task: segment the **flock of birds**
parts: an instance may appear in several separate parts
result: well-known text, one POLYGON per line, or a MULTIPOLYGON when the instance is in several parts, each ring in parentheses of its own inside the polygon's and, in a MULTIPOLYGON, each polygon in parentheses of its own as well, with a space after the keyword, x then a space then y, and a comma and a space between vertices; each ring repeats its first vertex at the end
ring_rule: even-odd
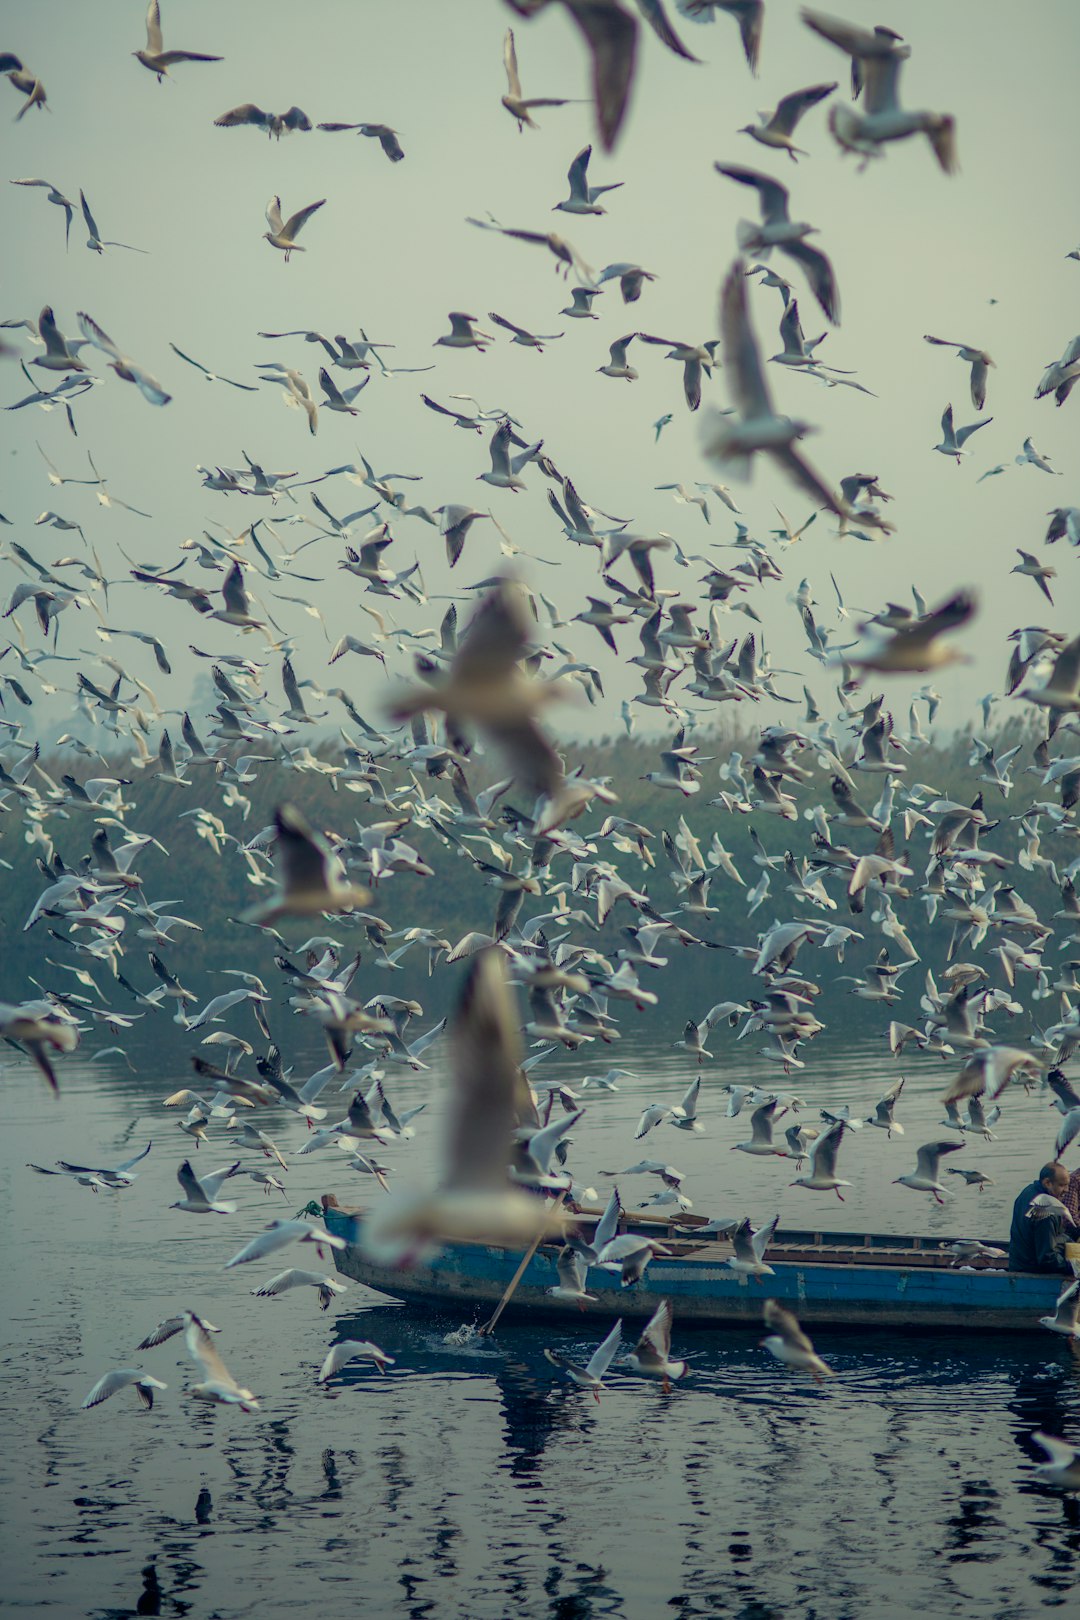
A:
MULTIPOLYGON (((741 222, 719 295, 719 336, 699 343, 633 330, 611 342, 603 376, 637 382, 634 357, 651 345, 682 368, 684 405, 695 412, 715 371, 726 380, 732 409, 707 412, 703 449, 719 475, 743 477, 761 456, 814 504, 806 524, 754 537, 724 481, 662 486, 712 523, 710 501, 734 522, 731 565, 595 508, 517 419, 459 394, 421 393, 422 406, 466 435, 489 435, 491 468, 478 478, 504 498, 544 479, 558 542, 596 555, 598 592, 568 606, 507 570, 482 581, 467 619, 453 600, 435 629, 408 630, 395 615, 428 602, 420 563, 393 566, 403 523, 434 527, 456 567, 476 523, 492 524, 504 559, 523 556, 493 508, 411 501, 402 486, 417 475, 377 472, 365 458, 306 479, 261 465, 199 467, 203 487, 270 511, 226 539, 207 531, 168 563, 127 562, 139 604, 120 625, 107 599, 116 579, 79 521, 50 509, 35 521, 79 539, 73 555, 47 563, 15 537, 2 550, 19 577, 3 613, 11 637, 0 653, 0 811, 20 821, 44 883, 24 928, 48 927, 60 951, 55 980, 0 1010, 0 1034, 27 1053, 53 1091, 81 1038, 166 1016, 212 1051, 193 1055, 194 1085, 167 1097, 191 1143, 226 1146, 230 1162, 211 1174, 181 1163, 179 1213, 232 1217, 240 1177, 287 1199, 287 1153, 255 1122, 263 1108, 304 1134, 299 1154, 336 1146, 377 1191, 356 1239, 370 1256, 410 1265, 453 1239, 561 1240, 557 1297, 586 1302, 590 1267, 613 1270, 632 1288, 662 1245, 626 1232, 618 1191, 588 1239, 572 1212, 593 1196, 567 1166, 568 1134, 583 1114, 579 1093, 542 1075, 551 1054, 618 1039, 619 1014, 659 1004, 650 983, 676 946, 740 960, 755 992, 711 1007, 677 1042, 696 1073, 680 1103, 646 1106, 635 1138, 665 1127, 696 1134, 719 1088, 732 1118, 750 1109, 749 1156, 791 1163, 800 1188, 841 1198, 840 1149, 865 1125, 901 1138, 899 1078, 865 1118, 823 1109, 820 1129, 797 1122, 801 1099, 788 1087, 709 1086, 710 1040, 738 1027, 786 1077, 806 1069, 822 975, 872 941, 853 993, 888 1013, 888 1045, 955 1059, 940 1137, 923 1144, 900 1186, 944 1200, 947 1174, 981 1190, 989 1176, 941 1162, 971 1141, 992 1140, 1009 1083, 1047 1092, 1060 1116, 1053 1157, 1080 1138, 1080 1097, 1064 1071, 1080 1045, 1080 745, 1080 634, 1033 625, 1012 634, 1004 690, 1031 718, 1028 740, 1000 751, 986 722, 971 746, 987 792, 964 804, 908 779, 906 760, 941 701, 929 680, 899 703, 872 689, 874 676, 925 678, 962 655, 951 640, 979 611, 972 592, 885 606, 856 624, 835 580, 836 628, 804 580, 794 598, 812 662, 836 692, 831 714, 805 685, 802 720, 760 724, 754 754, 724 753, 703 826, 661 832, 622 816, 610 786, 567 761, 544 723, 549 703, 572 694, 604 704, 604 671, 557 639, 575 623, 643 675, 643 690, 621 707, 628 735, 641 714, 672 728, 647 782, 688 802, 704 788, 716 705, 797 703, 761 642, 754 596, 784 576, 779 558, 819 517, 867 541, 894 531, 877 474, 824 478, 801 447, 811 426, 775 409, 770 365, 867 392, 854 376, 821 363, 803 325, 808 305, 839 321, 839 274, 775 175, 726 161, 716 172, 754 197, 760 218, 741 222), (326 1036, 328 1064, 302 1081, 291 1074, 268 1022, 276 991, 249 968, 223 969, 221 990, 200 1009, 174 957, 199 921, 147 891, 138 864, 157 837, 139 829, 138 778, 169 784, 178 816, 219 859, 239 863, 258 898, 242 919, 272 958, 276 990, 326 1036), (393 1192, 379 1151, 417 1129, 390 1101, 389 1070, 420 1071, 446 1020, 415 1035, 416 1000, 356 990, 362 952, 336 935, 353 931, 381 969, 426 954, 429 974, 470 962, 450 1030, 452 1081, 442 1177, 418 1193, 393 1192), (422 923, 395 931, 375 910, 375 892, 401 873, 437 876, 409 829, 474 867, 498 893, 489 927, 450 940, 422 923), (304 550, 317 541, 338 546, 352 601, 326 666, 410 662, 411 677, 383 701, 372 687, 323 686, 279 603, 325 624, 304 550), (135 656, 173 676, 165 625, 184 610, 214 682, 216 708, 163 707, 135 656), (1020 871, 1048 877, 1061 894, 1053 916, 1039 917, 992 838, 1021 768, 1044 789, 1021 820, 1020 871), (305 773, 356 796, 355 832, 313 824, 298 803, 305 773), (50 666, 73 667, 79 723, 46 748, 31 711, 62 689, 50 666), (251 831, 245 790, 266 763, 298 774, 269 826, 251 831), (720 882, 746 894, 745 939, 711 938, 709 887, 720 882), (940 969, 919 974, 909 918, 920 909, 952 930, 940 969), (747 290, 758 279, 778 294, 781 351, 766 360, 747 290), (769 854, 756 828, 770 816, 795 838, 807 816, 808 851, 769 854), (344 478, 368 505, 339 516, 309 485, 344 478), (680 902, 662 913, 646 886, 660 861, 680 902), (291 947, 275 925, 294 918, 332 929, 291 947), (132 661, 79 644, 91 618, 103 643, 130 640, 132 661), (663 580, 663 564, 704 567, 697 590, 663 580), (348 722, 339 745, 319 730, 332 699, 348 722), (749 858, 725 848, 725 823, 749 832, 749 858), (130 975, 143 951, 156 984, 141 989, 130 975), (290 548, 282 531, 297 522, 317 533, 290 548), (776 904, 785 912, 760 929, 748 919, 776 904)), ((799 162, 802 121, 825 100, 832 139, 863 167, 918 135, 945 176, 958 172, 955 119, 901 104, 910 48, 891 27, 862 28, 807 7, 802 20, 850 69, 851 100, 832 82, 795 90, 741 132, 784 164, 799 162)), ((43 351, 19 362, 32 391, 6 409, 60 408, 72 435, 102 383, 94 358, 160 410, 173 395, 82 310, 71 339, 47 304, 36 318, 2 322, 43 351)), ((601 145, 612 148, 624 118, 644 21, 670 51, 695 61, 660 0, 559 0, 586 40, 601 145)), ((323 412, 356 416, 358 394, 391 369, 387 342, 307 330, 259 334, 322 350, 317 385, 286 363, 261 368, 317 435, 323 412)), ((490 217, 473 225, 546 250, 570 285, 567 320, 597 321, 597 299, 637 306, 655 276, 631 259, 597 270, 556 232, 509 229, 490 217)), ((180 1333, 204 1376, 191 1395, 252 1411, 259 1401, 224 1365, 214 1325, 186 1309, 144 1338, 141 1351, 180 1333)), ((764 1345, 784 1365, 821 1380, 831 1373, 791 1313, 768 1300, 764 1345)), ((226 1262, 231 1269, 301 1241, 322 1255, 343 1242, 301 1215, 270 1224, 226 1262)), ((764 0, 675 0, 682 20, 734 17, 751 70, 761 50, 764 0)), ((672 1311, 664 1302, 627 1358, 666 1387, 688 1369, 671 1355, 672 1311)), ((284 256, 318 251, 320 198, 287 215, 274 195, 265 240, 284 256)), ((513 30, 505 30, 503 106, 521 131, 567 99, 525 96, 513 30)), ((730 1267, 763 1278, 776 1222, 711 1222, 731 1237, 730 1267)), ((139 63, 158 78, 219 56, 164 48, 159 0, 151 0, 139 63)), ((121 1164, 32 1167, 114 1196, 131 1186, 150 1148, 121 1164)), ((314 128, 299 106, 278 114, 244 102, 214 120, 282 139, 314 128)), ((621 183, 591 185, 589 145, 573 158, 561 212, 594 217, 621 183)), ((551 1350, 548 1358, 597 1398, 622 1341, 617 1321, 584 1367, 551 1350)), ((325 1311, 344 1287, 327 1272, 288 1268, 252 1290, 261 1298, 309 1287, 325 1311)), ((658 1156, 616 1173, 658 1179, 646 1205, 689 1209, 681 1172, 658 1156)), ((926 336, 968 367, 972 409, 984 411, 993 359, 980 345, 926 336)), ((83 1404, 132 1388, 148 1409, 163 1383, 140 1367, 108 1370, 83 1404)), ((1080 336, 1045 370, 1035 393, 1063 405, 1080 373, 1080 336)), ((482 349, 494 340, 474 315, 455 310, 432 349, 482 349)), ((10 52, 0 59, 25 113, 48 107, 43 81, 10 52)), ((1056 1437, 1042 1437, 1049 1483, 1080 1487, 1079 1455, 1056 1437)), ((327 1382, 351 1359, 393 1364, 375 1344, 349 1340, 330 1349, 317 1378, 327 1382)), ((958 427, 949 404, 936 450, 959 461, 987 417, 958 427)), ((381 123, 319 123, 372 138, 394 164, 406 157, 399 132, 381 123)), ((1080 1283, 1072 1284, 1044 1325, 1077 1343, 1080 1283)), ((50 487, 89 486, 102 506, 124 506, 103 477, 68 478, 46 457, 50 487)), ((1055 508, 1045 542, 1080 547, 1080 508, 1055 508)), ((1052 607, 1055 569, 1023 549, 1017 569, 1052 607)), ((47 179, 14 179, 64 212, 66 244, 77 205, 47 179)), ((490 313, 511 343, 540 350, 556 339, 490 313)), ((133 246, 103 238, 83 191, 77 198, 92 252, 133 246)), ((1001 1256, 975 1238, 955 1245, 955 1264, 991 1264, 1001 1256)), ((206 379, 244 392, 260 385, 224 376, 173 346, 206 379)), ((1016 462, 1056 474, 1029 437, 1016 462)), ((601 1094, 626 1074, 615 1068, 581 1083, 601 1094)), ((527 19, 548 0, 508 0, 527 19)), ((1034 1218, 1069 1209, 1042 1197, 1034 1218)))

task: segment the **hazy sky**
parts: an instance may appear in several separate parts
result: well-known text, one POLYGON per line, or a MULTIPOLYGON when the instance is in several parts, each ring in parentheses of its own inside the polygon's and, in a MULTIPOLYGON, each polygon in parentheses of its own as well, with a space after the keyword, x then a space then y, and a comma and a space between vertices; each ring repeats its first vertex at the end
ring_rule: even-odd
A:
MULTIPOLYGON (((821 351, 824 362, 853 369, 877 399, 769 369, 779 407, 819 427, 806 451, 832 484, 851 471, 876 472, 895 499, 896 536, 875 548, 838 538, 825 518, 779 559, 786 578, 753 594, 773 658, 826 696, 831 679, 811 662, 790 593, 807 576, 833 627, 832 570, 850 603, 871 609, 917 585, 932 602, 962 583, 979 587, 981 615, 962 640, 976 662, 938 681, 953 701, 943 717, 961 724, 969 701, 1003 681, 1006 632, 1018 624, 1077 625, 1080 555, 1061 544, 1045 554, 1060 570, 1054 610, 1012 567, 1017 545, 1040 553, 1050 507, 1080 502, 1073 469, 1080 402, 1033 401, 1038 376, 1080 327, 1075 196, 1075 84, 1080 12, 1074 1, 849 1, 838 9, 854 22, 890 22, 913 46, 901 80, 904 103, 955 114, 962 172, 947 179, 922 139, 895 146, 863 173, 834 146, 819 106, 799 130, 810 157, 795 165, 735 132, 790 89, 847 76, 847 59, 803 27, 794 0, 768 0, 760 79, 749 75, 732 21, 677 24, 702 65, 677 60, 644 28, 630 117, 613 155, 594 151, 591 180, 624 182, 602 219, 554 214, 572 157, 594 134, 584 49, 560 6, 527 23, 493 0, 286 4, 273 0, 164 0, 165 45, 221 54, 220 64, 179 64, 162 86, 130 56, 145 40, 141 0, 93 7, 38 0, 9 14, 2 42, 45 80, 50 108, 5 127, 5 177, 45 176, 75 201, 84 187, 102 233, 149 250, 89 254, 78 216, 65 255, 62 214, 38 191, 0 187, 6 265, 0 315, 34 317, 47 302, 70 337, 84 308, 175 396, 158 410, 87 355, 107 384, 77 404, 78 440, 59 411, 6 414, 0 509, 16 526, 2 530, 47 563, 79 551, 78 537, 32 526, 48 506, 83 523, 111 578, 124 578, 124 556, 171 566, 183 538, 272 515, 268 503, 202 491, 195 464, 243 465, 241 452, 305 478, 364 453, 378 471, 421 473, 418 501, 489 504, 518 543, 559 565, 526 562, 525 575, 572 614, 597 584, 595 557, 564 542, 536 469, 520 496, 479 485, 487 442, 427 412, 418 395, 464 393, 514 413, 590 503, 696 550, 733 538, 733 519, 715 502, 711 527, 653 485, 729 476, 701 455, 702 422, 682 402, 680 369, 641 344, 630 350, 642 378, 632 385, 597 375, 611 341, 631 329, 697 342, 716 335, 717 290, 734 256, 736 221, 754 215, 754 196, 713 173, 714 159, 760 166, 791 186, 793 217, 813 221, 839 276, 843 321, 821 351), (207 382, 170 352, 169 340, 224 374, 252 382, 258 360, 296 365, 315 386, 322 349, 256 335, 295 326, 394 342, 386 359, 434 372, 372 379, 355 420, 323 412, 316 439, 272 385, 253 395, 207 382), (658 277, 629 309, 609 284, 590 322, 561 317, 569 293, 546 252, 465 224, 488 210, 506 225, 563 232, 593 267, 634 259, 658 277), (391 165, 372 139, 314 132, 271 142, 256 129, 214 129, 213 117, 248 99, 277 112, 296 102, 316 120, 381 120, 398 129, 407 158, 391 165), (984 345, 994 356, 984 428, 961 467, 932 452, 947 401, 961 424, 975 419, 962 362, 921 340, 925 332, 984 345), (499 338, 485 354, 432 348, 454 308, 566 336, 541 355, 499 338), (520 133, 503 107, 502 35, 514 26, 525 94, 583 98, 536 114, 541 130, 520 133), (266 200, 277 192, 285 213, 325 196, 289 265, 262 238, 266 200), (153 521, 99 507, 90 488, 50 488, 36 440, 66 476, 84 476, 89 449, 115 494, 153 514, 153 521), (1029 433, 1066 476, 1012 465, 1029 433), (978 485, 978 474, 1002 461, 1009 471, 978 485), (651 423, 675 413, 657 446, 651 423)), ((176 654, 173 678, 159 677, 148 650, 126 640, 102 649, 90 613, 63 615, 60 651, 112 652, 155 687, 164 708, 184 706, 193 674, 185 645, 258 654, 257 643, 132 583, 115 588, 107 622, 155 630, 176 654)), ((395 521, 394 567, 420 557, 431 603, 399 611, 407 626, 436 625, 446 591, 491 574, 500 560, 492 524, 476 524, 453 577, 436 530, 413 519, 395 521)), ((358 581, 337 571, 341 543, 324 538, 296 566, 326 583, 296 588, 323 608, 329 633, 371 636, 358 581)), ((345 684, 373 708, 381 679, 366 660, 326 671, 322 630, 295 605, 266 601, 297 638, 300 674, 345 684)), ((798 523, 810 512, 804 497, 765 468, 736 492, 752 532, 764 538, 779 506, 798 523)), ((557 638, 601 667, 615 701, 639 687, 589 628, 574 624, 557 638)), ((779 294, 755 287, 751 306, 765 355, 778 350, 779 294)), ((338 477, 317 491, 336 514, 367 504, 367 494, 338 477)), ((775 261, 798 286, 806 331, 823 330, 797 268, 775 261)), ((696 595, 696 577, 666 559, 659 580, 696 595)), ((27 392, 15 364, 0 371, 4 403, 27 392)), ((304 492, 272 513, 315 515, 304 492)), ((716 373, 705 400, 727 404, 724 373, 716 373)), ((18 612, 32 646, 41 641, 29 604, 18 612)), ((185 575, 213 588, 219 579, 188 562, 185 575)), ((16 112, 16 92, 1 84, 0 111, 16 112)), ((22 576, 4 556, 5 593, 22 576)), ((315 530, 281 529, 290 546, 315 530)))

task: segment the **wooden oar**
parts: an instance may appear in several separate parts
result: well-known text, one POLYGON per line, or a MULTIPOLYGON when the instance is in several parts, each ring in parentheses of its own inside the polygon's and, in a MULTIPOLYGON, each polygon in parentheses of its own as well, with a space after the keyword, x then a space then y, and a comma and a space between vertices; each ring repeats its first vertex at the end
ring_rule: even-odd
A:
MULTIPOLYGON (((499 1319, 510 1300, 545 1234, 543 1227, 537 1234, 524 1255, 491 1318, 477 1329, 478 1334, 489 1337, 494 1331, 499 1319)), ((551 1207, 551 1214, 556 1213, 561 1207, 567 1195, 568 1189, 564 1189, 559 1194, 551 1207)))

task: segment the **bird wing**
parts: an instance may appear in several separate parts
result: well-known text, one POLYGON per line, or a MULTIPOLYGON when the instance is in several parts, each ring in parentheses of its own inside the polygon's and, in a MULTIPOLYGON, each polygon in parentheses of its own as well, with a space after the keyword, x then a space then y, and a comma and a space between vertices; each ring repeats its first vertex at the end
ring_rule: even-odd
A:
POLYGON ((178 1169, 177 1176, 180 1186, 186 1197, 195 1201, 208 1201, 204 1190, 189 1161, 185 1159, 178 1169))
POLYGON ((586 1370, 591 1377, 601 1380, 609 1368, 619 1346, 621 1337, 622 1321, 620 1318, 590 1358, 586 1370))
POLYGON ((294 239, 312 215, 325 204, 325 197, 297 211, 286 222, 282 234, 290 240, 294 239))
POLYGON ((215 127, 234 127, 249 124, 265 128, 270 124, 271 116, 253 103, 246 103, 227 111, 214 120, 215 127))
POLYGON ((936 1141, 922 1145, 917 1151, 917 1175, 937 1179, 940 1156, 963 1149, 965 1144, 961 1142, 936 1141))
POLYGON ((738 183, 751 187, 757 191, 763 224, 784 223, 789 221, 788 205, 789 191, 783 184, 763 172, 739 165, 727 165, 716 162, 713 167, 722 175, 738 183))
POLYGON ((149 0, 146 23, 147 35, 147 53, 151 55, 159 55, 163 48, 163 40, 159 4, 159 0, 149 0))
POLYGON ((1051 1466, 1058 1468, 1065 1468, 1070 1466, 1080 1454, 1077 1450, 1062 1440, 1037 1430, 1031 1437, 1045 1454, 1051 1466))
POLYGON ((84 312, 77 312, 77 320, 84 337, 94 346, 100 349, 114 360, 122 362, 124 358, 116 344, 92 318, 84 312))
POLYGON ((504 40, 503 58, 508 84, 508 91, 510 96, 516 99, 521 99, 522 89, 519 74, 513 30, 507 29, 504 40))
POLYGON ((557 1272, 560 1286, 571 1292, 577 1293, 581 1291, 585 1281, 587 1268, 576 1250, 566 1244, 559 1252, 557 1259, 557 1272))
POLYGON ((839 291, 831 262, 823 252, 804 240, 799 240, 781 244, 780 250, 800 264, 806 274, 812 289, 828 320, 834 325, 839 325, 839 291))
POLYGON ((828 84, 820 84, 788 94, 779 101, 771 121, 772 127, 782 134, 790 135, 804 114, 812 107, 824 99, 839 87, 833 82, 828 84))
POLYGON ((776 1300, 770 1299, 764 1303, 764 1318, 767 1326, 775 1330, 789 1346, 810 1355, 814 1354, 812 1342, 802 1330, 795 1315, 781 1306, 776 1300))
POLYGON ((93 239, 100 240, 100 235, 88 203, 83 192, 80 187, 80 206, 88 230, 93 239))
MULTIPOLYGON (((283 230, 283 224, 281 212, 280 197, 275 195, 270 200, 267 205, 265 217, 272 233, 276 235, 281 235, 283 230)), ((292 334, 265 334, 269 336, 283 336, 292 334)))
POLYGON ((659 1306, 642 1333, 635 1348, 635 1353, 639 1361, 659 1369, 666 1363, 669 1357, 673 1315, 670 1301, 664 1300, 659 1306))
POLYGON ((239 1386, 224 1364, 209 1334, 197 1317, 192 1317, 187 1325, 185 1336, 188 1353, 203 1369, 209 1380, 238 1392, 239 1386))
POLYGON ((737 260, 730 270, 722 288, 719 315, 725 365, 732 379, 732 395, 743 417, 753 418, 772 415, 771 397, 764 377, 758 345, 750 323, 746 291, 745 268, 743 261, 737 260))
POLYGON ((572 198, 588 202, 588 195, 587 172, 592 151, 591 145, 587 145, 574 157, 567 176, 572 198))
POLYGON ((776 1231, 779 1220, 779 1213, 777 1213, 768 1224, 764 1225, 752 1234, 752 1252, 759 1262, 763 1260, 766 1251, 776 1231))
POLYGON ((454 1093, 448 1132, 445 1185, 458 1188, 503 1188, 506 1183, 512 1131, 519 1118, 530 1116, 527 1087, 520 1069, 521 1053, 518 1023, 506 976, 505 958, 498 948, 482 950, 473 958, 450 1030, 450 1050, 454 1093))

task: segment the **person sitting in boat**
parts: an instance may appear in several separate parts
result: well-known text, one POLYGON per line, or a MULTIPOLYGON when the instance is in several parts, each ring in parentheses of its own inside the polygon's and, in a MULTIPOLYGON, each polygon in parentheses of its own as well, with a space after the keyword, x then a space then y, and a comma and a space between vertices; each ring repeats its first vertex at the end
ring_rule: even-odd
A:
POLYGON ((1009 1247, 1009 1270, 1028 1272, 1072 1273, 1064 1254, 1065 1222, 1062 1214, 1052 1210, 1036 1218, 1029 1217, 1028 1212, 1035 1198, 1043 1194, 1062 1201, 1069 1186, 1069 1174, 1060 1162, 1046 1163, 1040 1170, 1037 1179, 1023 1189, 1014 1202, 1009 1247))

